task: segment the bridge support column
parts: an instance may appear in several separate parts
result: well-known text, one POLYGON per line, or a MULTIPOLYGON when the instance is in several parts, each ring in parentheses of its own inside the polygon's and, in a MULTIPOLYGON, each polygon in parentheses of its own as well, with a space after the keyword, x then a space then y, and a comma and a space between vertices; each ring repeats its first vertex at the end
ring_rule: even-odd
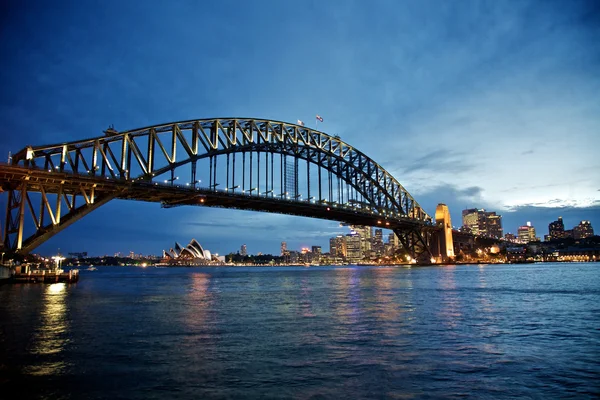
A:
POLYGON ((27 182, 23 180, 18 189, 10 189, 8 192, 8 197, 6 213, 4 237, 4 249, 20 250, 23 242, 23 232, 25 212, 25 199, 27 191, 27 182))

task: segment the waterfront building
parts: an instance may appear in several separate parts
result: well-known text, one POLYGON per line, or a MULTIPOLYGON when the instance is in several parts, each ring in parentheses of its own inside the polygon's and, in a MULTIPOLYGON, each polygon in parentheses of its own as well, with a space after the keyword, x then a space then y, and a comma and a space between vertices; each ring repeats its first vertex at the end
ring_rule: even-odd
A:
POLYGON ((559 216, 557 221, 554 221, 549 224, 549 235, 551 240, 561 239, 565 237, 565 233, 564 224, 561 216, 559 216))
POLYGON ((469 232, 475 235, 479 235, 479 209, 466 209, 462 211, 462 224, 465 229, 469 232))
POLYGON ((283 256, 286 254, 287 250, 287 243, 284 241, 281 242, 280 255, 283 256))
POLYGON ((336 236, 338 237, 330 238, 330 255, 333 257, 345 257, 346 255, 346 244, 345 237, 341 235, 336 236))
POLYGON ((520 243, 527 243, 538 240, 540 239, 536 238, 536 233, 535 229, 528 220, 527 224, 518 228, 518 239, 520 243))
POLYGON ((174 248, 169 249, 169 251, 163 250, 163 256, 162 258, 163 262, 189 264, 195 264, 199 263, 203 264, 212 261, 213 257, 210 251, 203 249, 199 242, 193 238, 187 246, 183 247, 178 243, 176 241, 174 248))
POLYGON ((486 228, 487 232, 487 236, 490 237, 499 239, 503 237, 502 219, 502 215, 497 215, 496 212, 487 212, 485 218, 486 228))
POLYGON ((243 244, 241 247, 240 251, 240 255, 243 256, 247 256, 247 248, 246 244, 243 244))
POLYGON ((489 211, 485 211, 485 209, 466 209, 462 211, 462 219, 463 227, 462 231, 466 231, 478 236, 482 236, 496 238, 502 238, 503 234, 502 221, 502 216, 495 213, 497 212, 489 211))
POLYGON ((351 232, 354 232, 361 237, 361 252, 363 258, 367 257, 370 253, 371 249, 372 233, 372 227, 368 226, 350 225, 351 232))
POLYGON ((591 225, 590 221, 581 221, 578 225, 573 228, 573 237, 576 239, 581 239, 589 237, 594 236, 594 233, 592 225, 591 225))
POLYGON ((312 253, 320 255, 322 254, 322 247, 320 246, 312 246, 312 253))
POLYGON ((356 263, 360 262, 363 258, 361 248, 361 239, 359 235, 355 234, 349 234, 345 236, 346 248, 346 257, 348 261, 352 263, 356 263))
POLYGON ((373 238, 372 239, 372 244, 371 249, 375 252, 376 256, 380 256, 383 255, 384 251, 383 240, 383 236, 382 229, 375 229, 375 234, 373 238))

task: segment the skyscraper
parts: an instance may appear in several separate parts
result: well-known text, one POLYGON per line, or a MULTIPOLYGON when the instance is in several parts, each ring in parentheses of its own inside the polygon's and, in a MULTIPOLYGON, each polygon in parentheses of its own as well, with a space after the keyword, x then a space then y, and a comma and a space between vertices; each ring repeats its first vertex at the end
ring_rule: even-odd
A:
POLYGON ((345 237, 341 235, 336 236, 338 237, 330 238, 330 255, 333 257, 345 257, 346 255, 346 244, 345 237))
POLYGON ((474 235, 487 237, 500 238, 503 236, 502 221, 502 216, 496 214, 496 212, 485 211, 485 209, 466 209, 462 211, 462 217, 463 227, 474 235))
POLYGON ((560 239, 565 237, 565 233, 564 224, 561 216, 559 216, 557 221, 554 221, 549 224, 549 235, 551 240, 553 240, 560 239))
POLYGON ((487 212, 485 218, 486 222, 486 226, 487 236, 498 239, 503 237, 502 216, 498 215, 494 212, 487 212))
POLYGON ((247 248, 246 244, 243 244, 241 247, 240 251, 240 255, 243 256, 247 256, 247 248))
POLYGON ((479 235, 479 210, 475 209, 466 209, 462 211, 462 223, 463 227, 467 229, 471 233, 474 235, 479 235))
POLYGON ((530 222, 527 222, 527 224, 518 228, 518 238, 521 243, 530 243, 528 242, 536 241, 536 232, 534 227, 532 226, 530 222))
POLYGON ((279 255, 284 256, 287 252, 287 243, 284 241, 281 242, 281 249, 280 247, 281 254, 279 255))
POLYGON ((371 250, 372 228, 373 227, 367 226, 351 225, 350 228, 351 230, 360 236, 361 244, 361 253, 363 258, 368 257, 371 250))
POLYGON ((593 228, 590 222, 591 221, 581 221, 578 225, 573 228, 573 237, 576 239, 580 239, 593 236, 594 234, 593 228))
POLYGON ((383 240, 383 236, 382 229, 375 229, 375 234, 373 238, 372 239, 372 245, 371 247, 373 251, 375 251, 376 255, 379 256, 383 255, 384 251, 383 240))
POLYGON ((349 262, 354 263, 360 262, 363 258, 361 250, 361 239, 359 235, 355 234, 349 234, 345 236, 346 248, 346 256, 349 262))

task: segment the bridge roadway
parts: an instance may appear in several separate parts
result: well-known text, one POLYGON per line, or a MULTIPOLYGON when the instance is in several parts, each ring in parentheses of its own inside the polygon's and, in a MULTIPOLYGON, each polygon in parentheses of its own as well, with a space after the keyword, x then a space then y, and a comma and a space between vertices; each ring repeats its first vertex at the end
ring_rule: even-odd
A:
MULTIPOLYGON (((331 220, 357 225, 375 226, 393 230, 428 229, 436 229, 433 225, 410 218, 392 215, 381 215, 373 211, 363 209, 359 206, 335 203, 284 199, 273 196, 241 194, 201 187, 194 188, 190 186, 160 183, 142 179, 111 179, 84 175, 4 164, 0 163, 0 186, 2 190, 17 190, 25 181, 28 191, 67 195, 85 195, 92 198, 91 202, 105 203, 113 199, 135 200, 160 203, 166 208, 187 205, 226 208, 267 212, 331 220)), ((72 224, 88 212, 77 214, 72 224)))

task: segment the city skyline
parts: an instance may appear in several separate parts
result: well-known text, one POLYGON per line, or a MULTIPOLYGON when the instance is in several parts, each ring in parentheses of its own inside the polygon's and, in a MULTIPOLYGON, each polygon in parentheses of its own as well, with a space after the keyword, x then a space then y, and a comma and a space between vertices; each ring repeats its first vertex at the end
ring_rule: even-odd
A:
MULTIPOLYGON (((600 163, 595 156, 600 130, 600 28, 593 22, 598 10, 592 1, 554 2, 488 3, 480 7, 458 4, 405 2, 286 4, 266 1, 255 4, 205 4, 181 3, 167 7, 160 3, 38 4, 34 14, 20 3, 5 4, 0 53, 6 61, 0 73, 0 120, 4 123, 0 153, 4 157, 29 145, 64 142, 101 135, 109 124, 123 130, 174 120, 237 115, 315 124, 315 114, 322 117, 317 129, 339 137, 383 165, 416 199, 432 217, 439 202, 447 204, 456 227, 464 208, 483 208, 501 213, 504 232, 517 233, 518 227, 530 221, 542 238, 550 222, 561 216, 569 228, 586 219, 600 227, 600 163), (243 22, 267 13, 272 16, 270 26, 243 22), (129 21, 140 18, 149 22, 132 29, 129 21), (168 28, 158 22, 166 18, 179 21, 168 28), (199 25, 195 15, 211 16, 199 25), (309 57, 310 63, 285 62, 309 57), (226 28, 233 17, 238 23, 231 30, 226 28)), ((216 253, 225 254, 246 243, 248 248, 276 255, 283 240, 291 247, 328 246, 328 239, 340 228, 337 222, 243 211, 188 207, 162 210, 158 204, 112 201, 39 247, 35 252, 82 251, 97 254, 134 251, 151 254, 165 244, 194 237, 216 253)))

